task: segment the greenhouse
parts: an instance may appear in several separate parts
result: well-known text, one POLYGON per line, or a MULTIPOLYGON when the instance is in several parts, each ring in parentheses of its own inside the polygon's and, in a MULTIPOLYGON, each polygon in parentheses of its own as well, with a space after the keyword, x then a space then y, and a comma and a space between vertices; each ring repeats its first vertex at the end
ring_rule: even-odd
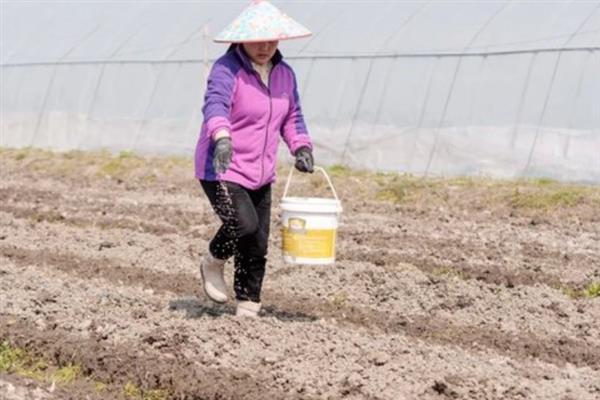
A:
MULTIPOLYGON (((305 118, 314 143, 317 163, 372 170, 401 172, 424 176, 547 177, 567 181, 600 183, 600 2, 503 2, 307 1, 276 1, 272 2, 314 32, 310 38, 279 43, 286 60, 296 71, 305 118)), ((2 2, 1 79, 1 147, 36 147, 60 150, 91 149, 127 150, 144 153, 192 155, 202 120, 203 95, 210 66, 228 48, 213 42, 212 38, 249 3, 245 1, 10 2, 2 2)), ((281 157, 286 157, 285 145, 280 147, 281 157)))

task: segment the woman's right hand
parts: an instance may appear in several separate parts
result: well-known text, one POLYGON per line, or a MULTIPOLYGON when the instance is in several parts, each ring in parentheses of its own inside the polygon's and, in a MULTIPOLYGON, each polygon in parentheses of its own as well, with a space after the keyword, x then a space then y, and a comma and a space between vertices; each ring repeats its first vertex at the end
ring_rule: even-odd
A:
POLYGON ((215 144, 213 156, 213 164, 214 170, 218 173, 224 173, 228 168, 230 164, 232 157, 232 152, 233 152, 231 139, 229 136, 225 136, 218 139, 215 144))

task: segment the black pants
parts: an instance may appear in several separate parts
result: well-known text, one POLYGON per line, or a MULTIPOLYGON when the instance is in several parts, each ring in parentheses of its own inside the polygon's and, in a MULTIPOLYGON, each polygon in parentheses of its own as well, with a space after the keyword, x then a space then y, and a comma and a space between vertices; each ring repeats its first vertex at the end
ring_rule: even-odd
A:
POLYGON ((250 190, 232 182, 199 181, 210 202, 223 224, 210 242, 209 249, 212 255, 216 258, 225 260, 233 256, 235 268, 234 281, 234 288, 237 300, 260 302, 260 294, 265 271, 270 222, 271 202, 271 184, 266 185, 257 190, 250 190))

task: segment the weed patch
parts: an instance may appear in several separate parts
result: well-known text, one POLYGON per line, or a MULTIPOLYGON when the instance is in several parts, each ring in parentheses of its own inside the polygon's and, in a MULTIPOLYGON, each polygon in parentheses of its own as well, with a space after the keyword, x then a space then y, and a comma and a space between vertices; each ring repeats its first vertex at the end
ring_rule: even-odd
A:
POLYGON ((381 200, 390 201, 394 203, 402 203, 419 196, 428 186, 424 181, 409 177, 398 177, 393 178, 389 183, 383 183, 381 188, 376 195, 377 199, 381 200))
POLYGON ((459 279, 465 279, 464 274, 461 272, 449 267, 437 267, 431 272, 433 276, 442 277, 455 277, 459 279))
POLYGON ((540 178, 532 180, 532 184, 533 183, 539 186, 544 186, 555 185, 559 183, 555 180, 548 178, 540 178))
POLYGON ((129 380, 123 387, 123 393, 126 399, 145 400, 165 400, 169 398, 169 393, 165 390, 160 389, 156 389, 144 391, 136 385, 129 380))
POLYGON ((14 372, 18 368, 25 363, 26 359, 26 353, 22 349, 13 347, 7 342, 5 341, 0 344, 0 372, 14 372))
POLYGON ((128 399, 137 399, 141 398, 141 389, 130 381, 125 384, 123 388, 123 392, 124 396, 128 399))
POLYGON ((582 188, 557 188, 550 190, 538 192, 539 191, 523 191, 516 188, 509 199, 509 204, 514 208, 538 209, 545 210, 563 207, 573 207, 583 200, 585 192, 582 188))
POLYGON ((582 289, 578 289, 570 287, 563 287, 562 289, 563 293, 572 299, 578 299, 587 298, 591 299, 595 298, 600 297, 600 282, 592 282, 582 289))
POLYGON ((340 292, 333 296, 333 297, 331 301, 333 305, 339 308, 343 307, 347 302, 348 300, 348 296, 346 292, 340 292))
POLYGON ((590 284, 584 289, 585 295, 586 297, 591 298, 595 298, 600 297, 600 282, 594 282, 590 284))
POLYGON ((76 365, 71 364, 64 367, 58 369, 53 375, 54 380, 58 383, 63 384, 69 384, 73 382, 82 376, 81 369, 80 367, 76 365))
POLYGON ((47 372, 48 366, 44 360, 30 356, 26 351, 18 347, 14 347, 6 341, 5 341, 0 344, 0 372, 11 373, 36 380, 42 382, 48 381, 48 376, 47 372))
POLYGON ((334 177, 346 177, 353 176, 356 172, 351 169, 343 165, 339 164, 335 164, 325 168, 328 173, 328 174, 334 177))

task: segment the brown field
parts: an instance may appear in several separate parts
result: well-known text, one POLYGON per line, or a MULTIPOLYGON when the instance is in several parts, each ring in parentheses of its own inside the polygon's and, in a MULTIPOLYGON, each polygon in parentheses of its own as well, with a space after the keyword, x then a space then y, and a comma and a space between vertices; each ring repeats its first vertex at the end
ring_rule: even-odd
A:
MULTIPOLYGON (((560 184, 551 180, 499 181, 484 179, 429 179, 328 168, 345 207, 340 222, 335 266, 300 266, 283 264, 280 248, 279 202, 287 169, 282 167, 275 191, 270 255, 264 289, 262 318, 254 320, 234 318, 234 303, 216 307, 200 291, 198 261, 219 224, 193 176, 189 160, 119 154, 74 152, 58 154, 43 151, 1 149, 0 160, 0 398, 14 400, 37 399, 390 399, 523 399, 600 400, 600 188, 560 184)), ((318 176, 296 178, 295 193, 328 196, 326 186, 318 176)))

